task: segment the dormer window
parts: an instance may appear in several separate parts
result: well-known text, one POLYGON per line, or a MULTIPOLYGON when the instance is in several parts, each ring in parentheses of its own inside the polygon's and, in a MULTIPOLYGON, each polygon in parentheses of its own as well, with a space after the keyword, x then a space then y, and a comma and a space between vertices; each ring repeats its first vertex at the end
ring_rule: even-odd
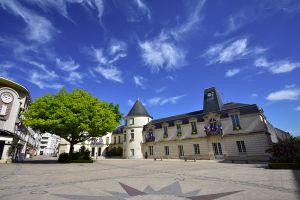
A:
POLYGON ((165 125, 163 127, 164 132, 164 136, 162 137, 167 138, 168 138, 168 127, 169 126, 165 125))
POLYGON ((192 134, 197 134, 197 126, 196 121, 192 121, 194 122, 190 122, 192 130, 192 134))
POLYGON ((239 115, 238 114, 235 114, 231 115, 232 124, 233 126, 233 130, 240 130, 241 128, 240 124, 239 115))

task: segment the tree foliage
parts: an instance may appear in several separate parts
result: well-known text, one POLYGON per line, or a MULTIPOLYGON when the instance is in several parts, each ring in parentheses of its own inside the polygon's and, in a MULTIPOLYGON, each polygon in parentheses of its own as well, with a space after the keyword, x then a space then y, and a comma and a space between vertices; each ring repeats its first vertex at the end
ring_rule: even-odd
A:
POLYGON ((34 130, 43 133, 47 132, 58 135, 66 140, 70 143, 70 153, 73 153, 73 145, 86 140, 92 137, 98 137, 104 135, 108 132, 112 131, 115 127, 119 125, 122 116, 119 110, 119 106, 109 103, 101 101, 97 98, 95 98, 87 92, 83 90, 76 89, 69 93, 63 88, 55 95, 49 94, 35 99, 35 102, 31 103, 28 110, 24 114, 25 117, 24 121, 26 125, 31 127, 34 130))
POLYGON ((281 140, 277 143, 273 143, 271 147, 265 152, 273 154, 272 155, 272 159, 271 160, 272 162, 287 163, 300 163, 300 139, 299 137, 295 137, 291 136, 284 140, 281 140))

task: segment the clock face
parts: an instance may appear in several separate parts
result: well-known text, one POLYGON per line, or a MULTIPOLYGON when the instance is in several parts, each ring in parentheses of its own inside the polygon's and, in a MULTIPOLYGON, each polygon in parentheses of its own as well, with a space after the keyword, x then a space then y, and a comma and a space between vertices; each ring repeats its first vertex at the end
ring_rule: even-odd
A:
POLYGON ((8 103, 12 102, 13 98, 13 96, 9 93, 5 93, 7 92, 1 94, 1 99, 4 103, 8 103))
POLYGON ((207 96, 210 97, 212 96, 212 93, 208 93, 207 96))

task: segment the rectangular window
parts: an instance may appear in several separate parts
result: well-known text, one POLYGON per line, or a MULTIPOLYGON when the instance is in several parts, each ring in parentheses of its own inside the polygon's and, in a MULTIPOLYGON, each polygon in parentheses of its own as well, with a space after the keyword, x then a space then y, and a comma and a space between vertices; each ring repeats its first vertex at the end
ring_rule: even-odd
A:
POLYGON ((233 127, 233 130, 240 130, 241 128, 239 118, 240 117, 236 114, 232 115, 231 116, 232 123, 233 127))
POLYGON ((106 137, 106 144, 109 144, 109 137, 106 137))
POLYGON ((194 153, 196 154, 200 154, 200 148, 199 144, 193 144, 194 148, 194 153))
POLYGON ((91 156, 94 156, 95 154, 95 148, 93 146, 92 149, 91 156))
POLYGON ((222 152, 221 143, 212 143, 212 145, 214 150, 214 154, 217 155, 222 155, 222 152))
POLYGON ((167 138, 168 136, 168 126, 164 125, 166 126, 163 126, 164 132, 164 138, 167 138))
POLYGON ((236 141, 237 147, 239 152, 241 153, 246 152, 246 149, 244 141, 236 141))
POLYGON ((165 152, 165 155, 169 155, 169 146, 165 146, 164 148, 165 152))
POLYGON ((131 156, 134 156, 134 149, 130 149, 131 152, 131 156))
POLYGON ((197 126, 195 121, 193 121, 192 123, 191 121, 192 134, 197 134, 197 126))
POLYGON ((114 136, 114 144, 116 144, 116 136, 114 136))
POLYGON ((185 156, 184 155, 183 145, 178 145, 178 147, 179 157, 185 156))
POLYGON ((131 136, 130 140, 133 141, 134 139, 134 133, 129 134, 131 135, 131 136))
POLYGON ((126 140, 126 132, 124 135, 124 143, 126 140))
POLYGON ((127 120, 125 120, 125 126, 129 125, 128 124, 127 120))
POLYGON ((177 124, 176 126, 177 130, 177 135, 181 135, 182 131, 181 133, 181 124, 177 124))
POLYGON ((153 156, 153 146, 149 146, 149 155, 152 156, 153 156))
POLYGON ((134 118, 130 118, 132 119, 129 119, 129 125, 133 125, 134 123, 134 118))
POLYGON ((131 129, 131 132, 134 132, 134 129, 131 129))
POLYGON ((118 143, 121 143, 121 136, 118 136, 118 143))

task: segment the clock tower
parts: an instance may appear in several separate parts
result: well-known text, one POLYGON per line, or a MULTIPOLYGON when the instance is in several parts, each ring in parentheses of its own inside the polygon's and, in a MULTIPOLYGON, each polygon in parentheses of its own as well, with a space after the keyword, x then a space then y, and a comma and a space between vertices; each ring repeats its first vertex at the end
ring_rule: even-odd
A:
POLYGON ((212 112, 216 112, 220 111, 223 105, 219 92, 217 91, 215 87, 213 87, 205 89, 204 94, 204 99, 203 112, 205 113, 212 112))

